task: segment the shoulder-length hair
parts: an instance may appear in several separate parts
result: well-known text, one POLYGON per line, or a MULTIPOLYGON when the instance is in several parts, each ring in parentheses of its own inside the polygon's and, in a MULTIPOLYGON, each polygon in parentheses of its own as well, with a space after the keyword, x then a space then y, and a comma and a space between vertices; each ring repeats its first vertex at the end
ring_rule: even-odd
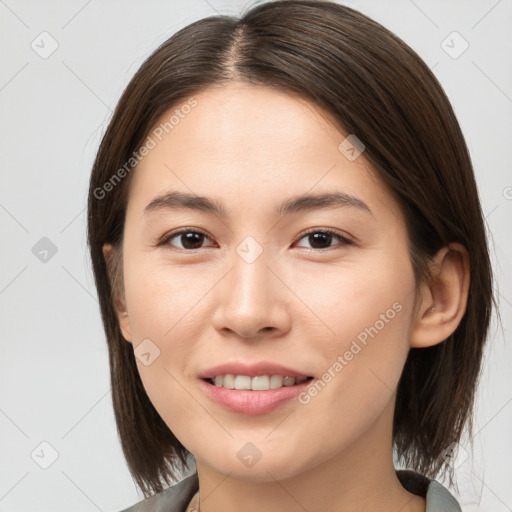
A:
POLYGON ((122 281, 121 245, 130 178, 135 170, 138 152, 160 116, 209 86, 226 84, 232 80, 269 87, 306 98, 328 113, 348 133, 356 135, 365 145, 364 155, 393 194, 405 215, 411 259, 417 284, 429 279, 428 260, 441 248, 451 242, 460 242, 469 252, 471 281, 465 314, 454 333, 442 343, 428 348, 411 348, 398 385, 393 427, 394 449, 403 465, 433 478, 442 470, 453 478, 453 470, 447 466, 444 449, 460 440, 466 425, 471 433, 475 392, 493 304, 492 276, 484 222, 468 148, 450 103, 435 76, 417 54, 397 36, 356 10, 328 1, 282 0, 255 5, 239 17, 219 15, 193 22, 162 43, 142 65, 123 92, 99 148, 91 174, 88 202, 88 240, 109 353, 113 406, 122 448, 132 475, 145 496, 158 492, 178 477, 177 471, 186 469, 189 452, 171 432, 147 396, 137 370, 132 345, 123 338, 115 311, 115 294, 122 281), (112 243, 118 254, 111 268, 104 260, 102 245, 112 243))

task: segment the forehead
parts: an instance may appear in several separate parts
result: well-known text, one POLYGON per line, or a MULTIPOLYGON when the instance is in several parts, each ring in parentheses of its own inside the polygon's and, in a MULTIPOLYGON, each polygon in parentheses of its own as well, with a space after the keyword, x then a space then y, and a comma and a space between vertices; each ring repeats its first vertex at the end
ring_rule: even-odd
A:
POLYGON ((229 85, 211 87, 193 96, 175 105, 162 115, 149 134, 154 146, 138 165, 132 177, 129 203, 142 210, 154 197, 170 189, 216 198, 232 205, 261 211, 264 203, 272 202, 271 207, 275 209, 276 201, 310 192, 319 193, 335 189, 398 212, 391 196, 362 154, 353 161, 338 147, 350 134, 334 124, 328 114, 304 98, 266 87, 234 83, 229 85), (188 104, 194 104, 194 108, 182 108, 188 104))

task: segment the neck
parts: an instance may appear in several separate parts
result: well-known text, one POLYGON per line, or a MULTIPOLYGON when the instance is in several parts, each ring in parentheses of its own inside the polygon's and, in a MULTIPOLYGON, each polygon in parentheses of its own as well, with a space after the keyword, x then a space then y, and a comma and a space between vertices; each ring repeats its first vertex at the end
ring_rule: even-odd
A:
POLYGON ((322 462, 283 480, 276 480, 268 470, 266 480, 256 482, 245 479, 241 480, 219 472, 196 457, 196 462, 199 484, 199 505, 194 508, 200 512, 211 512, 219 510, 226 512, 259 512, 263 509, 267 512, 281 512, 285 510, 290 512, 361 511, 378 510, 382 512, 425 512, 425 499, 410 493, 403 488, 396 475, 393 461, 391 436, 394 401, 392 399, 389 405, 369 430, 343 450, 322 462))

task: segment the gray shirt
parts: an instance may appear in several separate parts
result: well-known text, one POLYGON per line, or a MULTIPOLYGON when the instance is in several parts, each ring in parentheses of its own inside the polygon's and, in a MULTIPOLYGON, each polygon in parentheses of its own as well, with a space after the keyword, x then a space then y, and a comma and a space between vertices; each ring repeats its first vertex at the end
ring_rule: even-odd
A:
MULTIPOLYGON (((462 512, 459 504, 448 490, 443 485, 416 472, 408 470, 396 470, 396 474, 404 488, 411 493, 424 497, 426 501, 426 512, 462 512)), ((145 500, 139 502, 121 512, 185 512, 187 506, 199 488, 197 473, 193 473, 178 483, 145 500)))

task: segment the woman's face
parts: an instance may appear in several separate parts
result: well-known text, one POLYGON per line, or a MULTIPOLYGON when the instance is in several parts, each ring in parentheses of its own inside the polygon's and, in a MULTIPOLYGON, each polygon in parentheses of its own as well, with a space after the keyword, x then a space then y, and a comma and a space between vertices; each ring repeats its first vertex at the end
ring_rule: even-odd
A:
MULTIPOLYGON (((413 313, 415 282, 408 251, 404 219, 394 199, 378 179, 358 147, 351 148, 347 135, 334 128, 313 104, 272 89, 235 84, 212 88, 194 96, 194 108, 184 108, 166 129, 156 127, 150 135, 155 142, 132 176, 123 243, 123 267, 127 316, 120 316, 123 333, 135 350, 139 372, 149 398, 170 429, 200 463, 237 478, 258 481, 286 478, 310 469, 343 452, 346 456, 364 439, 391 448, 390 433, 395 390, 409 350, 409 335, 414 324, 413 313), (283 391, 227 390, 215 394, 227 397, 227 406, 211 397, 212 385, 200 377, 219 365, 241 365, 237 368, 216 369, 212 373, 248 375, 250 366, 260 364, 285 366, 288 370, 253 368, 255 375, 297 374, 315 378, 283 391), (172 193, 200 196, 201 200, 178 201, 172 193), (339 194, 337 201, 314 200, 323 194, 339 194), (287 392, 291 398, 277 402, 287 392)), ((237 379, 238 385, 280 383, 278 379, 237 379)), ((178 106, 161 118, 166 123, 178 106)))

